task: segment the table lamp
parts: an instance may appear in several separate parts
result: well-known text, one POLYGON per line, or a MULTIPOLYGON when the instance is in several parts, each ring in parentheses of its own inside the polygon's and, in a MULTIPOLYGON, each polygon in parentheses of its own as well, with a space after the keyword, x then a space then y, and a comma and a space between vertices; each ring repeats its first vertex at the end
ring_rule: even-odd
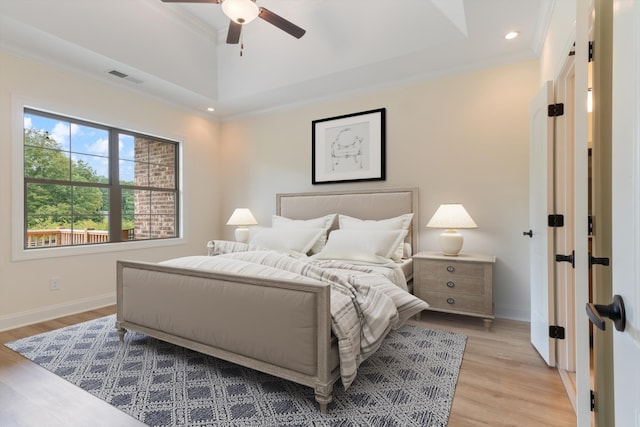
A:
POLYGON ((238 226, 235 231, 235 240, 239 242, 246 243, 249 237, 249 230, 246 225, 255 225, 258 223, 248 208, 236 208, 227 222, 227 225, 234 225, 238 226))
POLYGON ((450 256, 457 256, 463 245, 463 236, 454 229, 464 228, 477 228, 476 224, 465 209, 462 204, 441 204, 433 216, 426 226, 430 228, 441 228, 445 229, 440 235, 439 239, 441 248, 444 254, 450 256))

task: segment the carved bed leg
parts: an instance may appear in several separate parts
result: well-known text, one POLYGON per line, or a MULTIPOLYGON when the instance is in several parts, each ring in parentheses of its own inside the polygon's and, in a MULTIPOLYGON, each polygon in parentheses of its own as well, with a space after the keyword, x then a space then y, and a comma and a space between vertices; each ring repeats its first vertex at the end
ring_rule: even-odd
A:
POLYGON ((328 405, 332 400, 332 396, 333 384, 327 386, 319 385, 314 386, 316 401, 319 403, 321 412, 323 414, 327 414, 328 405))
POLYGON ((127 331, 124 327, 121 326, 121 322, 116 322, 116 328, 119 336, 120 342, 124 342, 124 337, 127 331))

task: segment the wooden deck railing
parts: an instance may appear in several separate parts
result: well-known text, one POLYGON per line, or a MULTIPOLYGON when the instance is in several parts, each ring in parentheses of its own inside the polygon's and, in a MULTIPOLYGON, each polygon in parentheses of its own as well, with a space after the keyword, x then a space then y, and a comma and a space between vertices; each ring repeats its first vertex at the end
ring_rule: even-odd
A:
MULTIPOLYGON (((26 248, 64 246, 103 243, 109 242, 109 238, 108 231, 104 230, 84 229, 85 230, 65 229, 43 229, 39 230, 28 230, 26 248)), ((126 229, 122 231, 122 240, 134 240, 134 229, 126 229)))

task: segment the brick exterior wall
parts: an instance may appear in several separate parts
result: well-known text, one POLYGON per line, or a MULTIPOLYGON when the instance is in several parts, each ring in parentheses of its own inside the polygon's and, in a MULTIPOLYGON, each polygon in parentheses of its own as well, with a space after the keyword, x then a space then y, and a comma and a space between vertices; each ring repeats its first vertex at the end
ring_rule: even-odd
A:
MULTIPOLYGON (((176 213, 177 203, 174 193, 160 190, 134 190, 135 224, 134 239, 150 239, 176 237, 176 213)), ((134 182, 135 186, 144 186, 171 189, 175 188, 175 178, 176 148, 174 144, 155 141, 150 139, 136 137, 134 142, 135 148, 135 161, 134 182)))

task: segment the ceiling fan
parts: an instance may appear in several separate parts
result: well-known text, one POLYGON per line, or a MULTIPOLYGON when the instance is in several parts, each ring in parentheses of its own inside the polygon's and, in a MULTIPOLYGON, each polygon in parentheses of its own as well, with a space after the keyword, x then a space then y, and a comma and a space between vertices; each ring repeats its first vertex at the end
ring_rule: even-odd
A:
POLYGON ((263 7, 259 7, 254 0, 161 0, 164 2, 189 3, 216 3, 221 4, 222 12, 231 19, 227 35, 226 44, 235 44, 239 43, 242 27, 242 25, 246 24, 259 17, 294 37, 299 39, 305 34, 305 30, 276 14, 263 7))

